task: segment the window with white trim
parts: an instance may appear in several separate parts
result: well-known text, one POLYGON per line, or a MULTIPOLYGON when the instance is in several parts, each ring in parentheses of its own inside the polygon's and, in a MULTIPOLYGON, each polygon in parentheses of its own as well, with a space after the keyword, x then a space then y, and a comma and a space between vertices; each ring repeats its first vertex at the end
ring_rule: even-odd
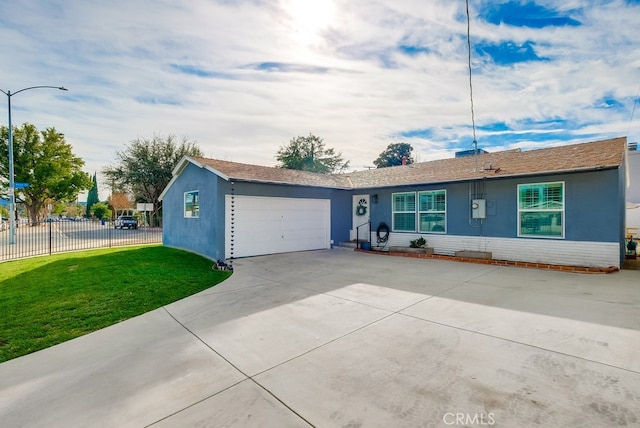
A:
POLYGON ((194 191, 184 192, 184 218, 199 218, 199 191, 194 191))
POLYGON ((446 233, 446 190, 437 190, 433 191, 424 191, 418 192, 418 218, 419 232, 427 232, 446 233))
POLYGON ((406 192, 402 193, 392 193, 392 231, 412 232, 416 232, 416 196, 415 192, 406 192))
POLYGON ((550 183, 540 183, 524 184, 518 185, 518 236, 547 237, 560 238, 564 238, 564 182, 552 182, 550 183))

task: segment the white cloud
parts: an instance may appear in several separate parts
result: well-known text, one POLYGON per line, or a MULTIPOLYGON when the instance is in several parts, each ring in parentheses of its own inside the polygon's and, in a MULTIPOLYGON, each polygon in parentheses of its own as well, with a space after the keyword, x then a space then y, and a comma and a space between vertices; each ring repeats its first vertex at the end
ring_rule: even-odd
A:
MULTIPOLYGON (((394 0, 326 0, 328 6, 309 14, 299 0, 263 1, 101 1, 21 0, 18 5, 0 4, 0 37, 7 42, 0 44, 0 56, 5 59, 0 88, 14 90, 33 85, 67 85, 69 93, 34 91, 14 98, 14 123, 31 122, 41 128, 53 126, 64 133, 78 155, 85 159, 87 171, 99 170, 114 160, 114 153, 136 137, 170 133, 196 140, 207 156, 273 166, 277 149, 298 135, 315 134, 324 138, 327 146, 337 148, 358 170, 370 164, 387 145, 400 140, 412 143, 422 161, 444 156, 470 143, 471 125, 464 2, 394 0), (402 132, 429 130, 432 136, 403 138, 402 132)), ((562 6, 584 25, 536 29, 488 24, 478 13, 485 3, 471 1, 471 26, 474 100, 477 126, 504 123, 527 135, 548 135, 537 127, 525 128, 535 121, 566 121, 569 125, 549 134, 547 145, 624 135, 629 130, 630 142, 640 139, 639 114, 629 123, 640 77, 640 43, 634 35, 639 8, 620 1, 602 3, 577 0, 562 6), (533 42, 538 57, 549 59, 498 66, 479 56, 474 48, 478 43, 529 42, 533 42), (612 97, 623 107, 597 108, 598 101, 612 97)), ((478 130, 479 145, 490 150, 513 146, 508 133, 478 130)))

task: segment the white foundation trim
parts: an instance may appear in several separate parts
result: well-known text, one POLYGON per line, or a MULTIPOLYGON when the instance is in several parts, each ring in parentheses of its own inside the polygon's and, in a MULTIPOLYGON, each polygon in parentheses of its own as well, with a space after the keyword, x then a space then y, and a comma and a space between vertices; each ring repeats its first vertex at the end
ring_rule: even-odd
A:
MULTIPOLYGON (((449 235, 406 233, 390 232, 387 246, 409 246, 409 241, 422 236, 427 240, 427 246, 435 248, 433 253, 452 256, 459 250, 491 252, 493 259, 525 262, 588 267, 620 267, 620 243, 609 242, 571 241, 567 240, 547 239, 507 238, 449 235)), ((372 246, 376 247, 377 238, 376 233, 372 232, 371 240, 372 246)))

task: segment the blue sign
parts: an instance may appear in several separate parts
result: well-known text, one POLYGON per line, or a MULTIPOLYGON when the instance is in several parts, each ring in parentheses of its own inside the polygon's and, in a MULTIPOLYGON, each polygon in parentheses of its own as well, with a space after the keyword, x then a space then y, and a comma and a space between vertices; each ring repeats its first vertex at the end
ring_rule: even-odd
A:
POLYGON ((20 189, 29 187, 29 183, 16 182, 14 185, 15 190, 16 189, 20 189))

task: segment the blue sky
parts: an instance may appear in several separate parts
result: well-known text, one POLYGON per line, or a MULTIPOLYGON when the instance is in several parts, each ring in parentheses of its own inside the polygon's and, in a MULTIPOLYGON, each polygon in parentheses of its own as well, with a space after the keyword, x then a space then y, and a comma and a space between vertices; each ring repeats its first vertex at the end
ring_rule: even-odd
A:
MULTIPOLYGON (((69 91, 33 90, 12 97, 13 123, 32 122, 42 129, 55 125, 85 161, 87 172, 98 171, 113 161, 115 153, 136 137, 173 134, 197 142, 208 157, 264 165, 276 165, 275 152, 296 136, 314 134, 323 137, 327 146, 339 150, 355 170, 367 167, 390 143, 409 142, 420 161, 453 156, 453 151, 470 149, 473 139, 469 93, 465 2, 448 0, 268 0, 115 0, 109 1, 24 0, 0 3, 0 89, 13 91, 33 85, 64 85, 69 91)), ((640 88, 640 1, 500 1, 470 0, 471 53, 477 145, 491 152, 516 147, 528 149, 629 135, 629 141, 640 141, 640 104, 631 118, 640 88)), ((6 124, 6 103, 0 106, 0 123, 6 124)))

